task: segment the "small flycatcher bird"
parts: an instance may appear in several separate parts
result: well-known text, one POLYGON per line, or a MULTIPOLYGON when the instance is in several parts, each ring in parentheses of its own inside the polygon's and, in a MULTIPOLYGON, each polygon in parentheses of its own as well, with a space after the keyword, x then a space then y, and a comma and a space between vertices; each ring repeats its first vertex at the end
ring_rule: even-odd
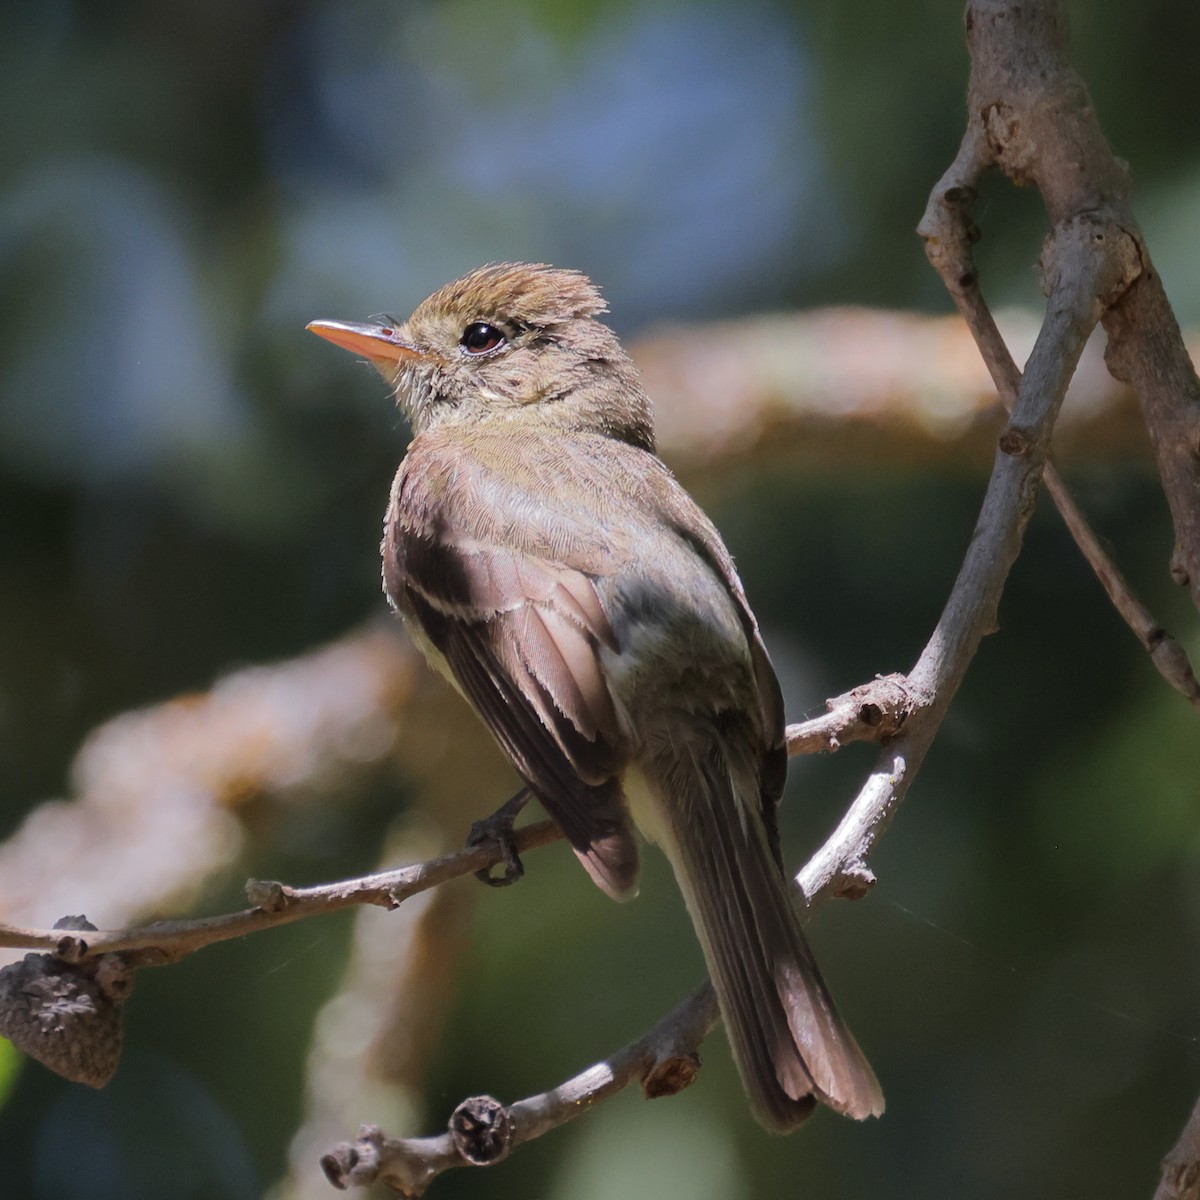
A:
POLYGON ((884 1100, 874 1074, 834 1007, 792 907, 780 857, 775 813, 787 766, 781 692, 730 555, 712 524, 656 455, 651 409, 635 368, 610 329, 596 319, 607 307, 583 273, 506 262, 483 267, 433 293, 405 323, 311 322, 309 330, 368 359, 391 384, 415 434, 394 481, 382 545, 384 589, 428 659, 468 700, 603 891, 620 900, 633 895, 639 860, 634 823, 668 855, 701 944, 744 1085, 760 1123, 784 1132, 802 1122, 819 1102, 857 1119, 882 1113, 884 1100))

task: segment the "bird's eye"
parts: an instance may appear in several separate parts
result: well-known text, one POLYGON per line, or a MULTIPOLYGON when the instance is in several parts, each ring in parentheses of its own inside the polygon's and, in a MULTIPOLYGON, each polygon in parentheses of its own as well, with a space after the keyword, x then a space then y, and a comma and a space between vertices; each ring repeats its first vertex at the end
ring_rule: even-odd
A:
POLYGON ((469 354, 480 355, 495 349, 504 343, 506 339, 504 333, 495 326, 485 322, 474 322, 466 327, 459 342, 469 354))

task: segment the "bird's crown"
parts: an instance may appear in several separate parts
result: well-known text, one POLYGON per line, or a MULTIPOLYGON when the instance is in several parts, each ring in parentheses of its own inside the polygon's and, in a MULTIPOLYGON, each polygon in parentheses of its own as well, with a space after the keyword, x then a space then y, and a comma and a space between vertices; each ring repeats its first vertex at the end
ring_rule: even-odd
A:
POLYGON ((417 308, 411 320, 414 325, 429 319, 466 316, 482 319, 504 320, 533 328, 559 325, 574 319, 595 317, 608 310, 599 290, 582 272, 539 264, 505 262, 485 265, 438 289, 417 308))

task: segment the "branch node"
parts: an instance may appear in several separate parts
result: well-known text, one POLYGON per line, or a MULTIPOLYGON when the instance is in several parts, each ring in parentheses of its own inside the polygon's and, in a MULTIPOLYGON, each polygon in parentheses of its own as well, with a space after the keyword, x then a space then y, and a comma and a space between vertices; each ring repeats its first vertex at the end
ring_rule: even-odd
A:
POLYGON ((995 101, 985 107, 981 113, 981 123, 985 133, 991 154, 996 160, 1002 162, 1014 182, 1019 184, 1024 181, 1014 164, 1005 163, 1004 158, 1020 129, 1020 120, 1014 114, 1011 106, 1002 101, 995 101))
POLYGON ((506 1107, 493 1097, 482 1095, 469 1098, 461 1102, 451 1115, 448 1127, 456 1149, 464 1160, 476 1166, 492 1165, 504 1159, 510 1151, 514 1133, 511 1115, 506 1107))
POLYGON ((968 210, 973 206, 976 198, 976 189, 968 185, 958 184, 945 189, 941 194, 941 201, 946 208, 956 212, 968 210))
POLYGON ((693 1082, 702 1064, 701 1056, 695 1051, 674 1054, 655 1063, 642 1081, 642 1090, 647 1099, 655 1099, 674 1095, 690 1086, 693 1082))
POLYGON ((111 1000, 119 1004, 129 997, 133 989, 135 971, 120 954, 106 954, 101 957, 95 965, 95 979, 103 994, 111 1000))
POLYGON ((1064 284, 1070 289, 1076 289, 1084 281, 1103 311, 1112 308, 1143 273, 1145 259, 1139 238, 1101 211, 1089 210, 1075 213, 1060 221, 1050 232, 1044 242, 1040 261, 1044 293, 1051 296, 1062 291, 1064 284))
POLYGON ((355 1142, 339 1142, 331 1151, 321 1157, 320 1165, 330 1184, 341 1191, 353 1186, 369 1186, 378 1176, 381 1157, 380 1153, 384 1138, 382 1130, 376 1125, 364 1125, 359 1128, 355 1142))
POLYGON ((68 935, 58 940, 54 949, 54 956, 65 963, 75 964, 85 959, 89 948, 86 939, 73 935, 68 935))
POLYGON ((877 877, 861 859, 847 863, 839 873, 838 877, 832 888, 832 895, 838 898, 854 900, 863 898, 877 883, 877 877))
POLYGON ((1178 544, 1173 551, 1169 569, 1172 581, 1180 586, 1187 587, 1190 583, 1190 573, 1185 563, 1183 549, 1178 544))
MULTIPOLYGON (((88 951, 88 944, 85 938, 69 935, 58 940, 54 949, 54 956, 66 963, 76 963, 86 958, 88 951)), ((56 921, 52 928, 56 930, 66 930, 84 932, 97 932, 97 927, 89 921, 84 914, 65 916, 56 921)))
POLYGON ((1016 458, 1023 458, 1030 454, 1035 444, 1035 438, 1032 431, 1021 426, 1009 425, 1002 433, 998 440, 998 447, 1001 453, 1016 458))
POLYGON ((291 901, 290 890, 281 881, 250 879, 245 883, 244 892, 250 905, 264 912, 278 912, 284 910, 291 901))

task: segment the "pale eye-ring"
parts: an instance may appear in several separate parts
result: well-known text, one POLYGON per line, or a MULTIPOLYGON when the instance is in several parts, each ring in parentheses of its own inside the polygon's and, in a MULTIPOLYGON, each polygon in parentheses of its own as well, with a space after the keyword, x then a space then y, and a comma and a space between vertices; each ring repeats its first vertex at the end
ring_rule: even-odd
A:
POLYGON ((506 340, 504 333, 495 326, 486 322, 478 321, 470 324, 464 329, 460 343, 467 353, 474 355, 481 355, 493 350, 504 344, 506 340))

